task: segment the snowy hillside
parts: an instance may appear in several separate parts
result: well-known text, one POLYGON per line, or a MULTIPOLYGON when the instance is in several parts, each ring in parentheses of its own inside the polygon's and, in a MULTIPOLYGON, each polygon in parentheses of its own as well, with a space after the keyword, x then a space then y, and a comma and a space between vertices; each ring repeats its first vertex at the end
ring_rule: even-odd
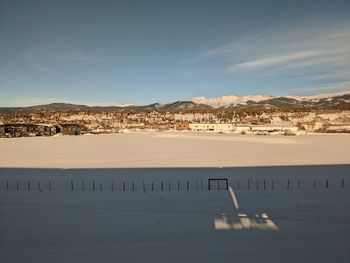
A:
POLYGON ((350 94, 350 90, 345 91, 331 93, 327 93, 315 95, 307 96, 285 96, 288 98, 294 99, 300 101, 317 101, 323 99, 331 98, 345 95, 350 94))
POLYGON ((228 106, 234 106, 240 104, 245 104, 249 101, 257 102, 267 100, 273 98, 272 96, 268 95, 249 95, 245 96, 227 95, 228 96, 212 97, 213 98, 201 96, 202 97, 194 97, 190 100, 192 101, 199 104, 204 104, 217 108, 228 106))
POLYGON ((198 104, 204 104, 214 107, 212 108, 232 107, 240 105, 245 105, 249 102, 260 103, 260 104, 265 101, 270 102, 275 100, 279 100, 287 98, 293 100, 297 103, 298 102, 318 102, 322 100, 331 100, 332 98, 339 97, 350 94, 350 90, 345 91, 333 93, 322 94, 309 96, 276 96, 276 97, 269 95, 260 94, 256 95, 249 95, 243 96, 231 95, 215 97, 203 97, 205 96, 194 97, 190 100, 198 104))

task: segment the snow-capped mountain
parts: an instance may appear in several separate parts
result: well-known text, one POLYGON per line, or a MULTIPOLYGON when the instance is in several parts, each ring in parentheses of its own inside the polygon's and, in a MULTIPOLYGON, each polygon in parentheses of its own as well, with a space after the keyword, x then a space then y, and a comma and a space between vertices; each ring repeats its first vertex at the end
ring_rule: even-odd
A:
POLYGON ((227 109, 305 109, 309 108, 330 109, 346 109, 350 110, 350 90, 347 91, 309 96, 282 96, 276 97, 269 95, 254 95, 242 96, 232 95, 216 97, 195 97, 189 100, 184 100, 166 103, 154 103, 149 105, 139 106, 133 105, 111 106, 91 106, 62 103, 56 103, 27 107, 0 107, 0 114, 14 114, 23 113, 46 112, 84 112, 88 111, 95 112, 114 112, 137 111, 175 111, 198 110, 227 109))
POLYGON ((211 97, 213 98, 201 96, 199 97, 194 97, 190 100, 198 104, 205 104, 213 107, 214 108, 218 108, 230 106, 235 106, 240 104, 243 105, 247 104, 248 101, 257 102, 267 100, 273 98, 271 95, 250 95, 244 96, 230 95, 226 95, 228 96, 211 97))
POLYGON ((294 99, 300 101, 318 101, 322 99, 330 99, 335 97, 339 97, 341 96, 350 94, 350 90, 345 91, 331 93, 327 93, 315 95, 305 96, 285 96, 288 98, 294 99))
POLYGON ((339 97, 350 94, 350 90, 347 91, 315 95, 307 96, 275 96, 261 94, 255 95, 249 95, 243 96, 231 95, 215 97, 206 97, 202 96, 198 97, 194 97, 189 100, 199 104, 205 104, 210 106, 214 108, 221 108, 245 106, 248 105, 265 104, 268 102, 281 101, 287 101, 294 102, 294 104, 302 103, 301 105, 307 102, 311 103, 311 102, 315 103, 326 100, 331 101, 334 97, 339 97))

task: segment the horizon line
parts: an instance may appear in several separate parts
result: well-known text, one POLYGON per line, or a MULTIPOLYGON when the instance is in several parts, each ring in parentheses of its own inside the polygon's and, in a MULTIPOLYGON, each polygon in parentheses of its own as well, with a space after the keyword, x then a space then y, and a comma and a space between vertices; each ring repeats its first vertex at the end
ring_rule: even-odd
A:
POLYGON ((208 99, 213 98, 218 98, 231 96, 244 97, 263 95, 271 96, 273 98, 287 97, 288 98, 308 97, 323 96, 332 96, 350 94, 350 89, 345 89, 347 90, 332 92, 320 93, 316 93, 309 95, 273 95, 265 93, 258 93, 246 95, 238 95, 233 93, 225 95, 215 96, 194 96, 190 98, 180 99, 175 99, 169 102, 153 102, 144 104, 126 103, 122 103, 100 102, 99 103, 93 102, 86 102, 78 101, 67 99, 55 98, 33 97, 27 97, 28 101, 37 101, 39 102, 25 103, 26 98, 18 98, 14 101, 19 100, 24 103, 12 103, 18 105, 8 105, 6 106, 0 105, 1 108, 19 108, 32 107, 44 105, 57 104, 65 104, 78 105, 92 107, 117 107, 146 106, 159 103, 160 104, 170 104, 179 101, 191 101, 195 98, 203 97, 208 99))

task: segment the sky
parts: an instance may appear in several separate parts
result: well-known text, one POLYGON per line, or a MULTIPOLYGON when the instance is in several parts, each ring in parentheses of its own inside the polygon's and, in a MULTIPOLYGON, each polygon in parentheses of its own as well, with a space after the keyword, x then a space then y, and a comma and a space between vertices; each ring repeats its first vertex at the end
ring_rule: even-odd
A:
POLYGON ((249 0, 239 1, 227 0, 164 0, 160 1, 114 0, 93 1, 89 0, 29 0, 25 1, 11 0, 0 0, 0 106, 25 106, 58 102, 80 103, 90 105, 115 105, 134 104, 139 105, 188 99, 195 96, 207 96, 269 94, 276 96, 291 95, 309 95, 350 90, 350 0, 295 0, 291 1, 249 0))

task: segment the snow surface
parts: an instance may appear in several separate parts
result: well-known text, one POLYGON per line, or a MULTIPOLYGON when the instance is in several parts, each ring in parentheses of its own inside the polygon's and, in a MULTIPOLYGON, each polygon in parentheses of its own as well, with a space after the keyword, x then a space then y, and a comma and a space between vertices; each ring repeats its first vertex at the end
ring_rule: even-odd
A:
POLYGON ((350 164, 350 136, 346 134, 322 134, 290 137, 277 135, 264 136, 229 134, 180 132, 174 131, 170 132, 136 132, 100 135, 21 138, 0 138, 0 167, 22 167, 81 168, 136 167, 212 167, 286 165, 327 164, 350 164))
POLYGON ((298 166, 237 168, 141 169, 0 169, 0 263, 34 262, 71 263, 118 262, 202 262, 239 262, 304 263, 315 262, 322 263, 331 262, 344 263, 349 262, 350 240, 349 218, 350 216, 349 165, 332 165, 328 166, 298 166), (266 214, 278 226, 278 231, 259 230, 255 228, 244 229, 215 230, 214 221, 224 216, 231 222, 237 222, 241 213, 256 221, 256 215, 266 214), (240 208, 236 210, 228 191, 209 191, 195 188, 195 180, 207 182, 208 177, 228 178, 230 185, 234 190, 240 208), (90 185, 93 179, 98 186, 103 184, 103 191, 98 188, 93 192, 90 185), (52 183, 53 188, 50 192, 46 186, 49 179, 52 183), (70 179, 75 181, 74 191, 70 190, 70 179), (344 189, 339 185, 342 178, 346 179, 344 189), (162 192, 159 186, 161 181, 165 182, 165 188, 162 192), (124 192, 121 187, 123 181, 127 183, 127 188, 124 192), (146 187, 146 191, 139 190, 144 180, 146 187), (116 187, 112 192, 110 184, 113 179, 116 187), (130 187, 134 181, 137 188, 133 192, 130 187), (85 189, 81 190, 81 181, 85 179, 85 189), (179 191, 176 186, 178 179, 182 183, 179 191), (150 186, 153 181, 156 187, 154 191, 150 190, 150 186), (190 190, 185 189, 186 181, 190 182, 190 190), (316 189, 313 188, 313 178, 317 179, 316 189), (247 189, 247 179, 251 181, 251 188, 247 189), (325 179, 329 179, 329 187, 325 188, 325 179), (170 191, 166 184, 171 180, 172 186, 170 191), (275 180, 274 189, 271 189, 271 179, 275 180), (26 187, 28 179, 31 183, 31 190, 26 187), (38 190, 37 182, 41 182, 42 191, 38 190), (256 190, 256 180, 259 180, 260 188, 256 190), (296 185, 299 178, 301 183, 300 190, 296 185), (290 190, 285 188, 290 178, 290 190), (16 191, 16 179, 21 183, 16 191), (5 181, 9 181, 9 189, 6 190, 5 181), (263 187, 265 179, 267 183, 265 190, 263 187))
POLYGON ((256 136, 225 134, 178 132, 134 132, 121 134, 0 139, 0 246, 0 263, 35 262, 64 262, 68 263, 111 262, 202 262, 270 262, 302 263, 310 262, 348 262, 350 247, 349 209, 350 203, 349 173, 350 169, 350 135, 314 135, 290 137, 277 136, 256 136), (208 191, 208 178, 227 178, 238 205, 233 204, 231 191, 208 191), (224 218, 232 225, 240 222, 242 214, 246 215, 244 229, 217 230, 214 223, 224 218), (267 216, 279 230, 262 230, 249 226, 250 222, 257 222, 259 215, 267 216), (71 179, 75 185, 71 191, 71 179), (85 169, 66 169, 80 167, 85 169))

